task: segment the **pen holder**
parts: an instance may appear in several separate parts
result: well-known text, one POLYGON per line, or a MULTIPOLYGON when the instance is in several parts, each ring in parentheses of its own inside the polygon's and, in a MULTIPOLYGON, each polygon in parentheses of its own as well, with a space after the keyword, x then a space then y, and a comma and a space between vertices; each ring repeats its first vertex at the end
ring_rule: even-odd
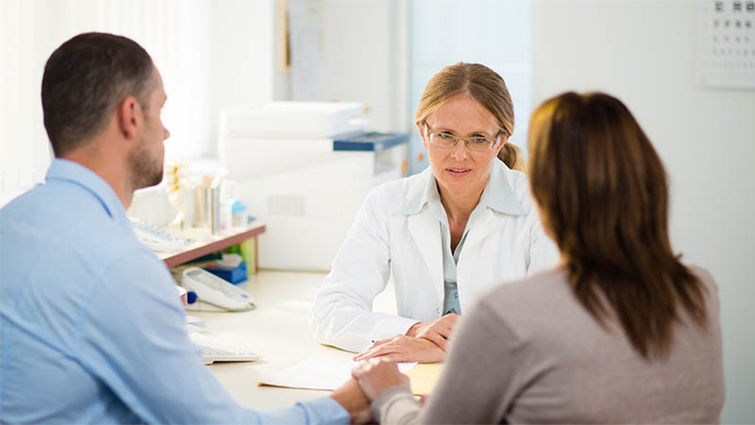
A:
POLYGON ((213 187, 197 187, 195 190, 194 208, 192 224, 193 227, 206 228, 210 229, 213 234, 217 234, 220 229, 219 192, 217 188, 213 187))

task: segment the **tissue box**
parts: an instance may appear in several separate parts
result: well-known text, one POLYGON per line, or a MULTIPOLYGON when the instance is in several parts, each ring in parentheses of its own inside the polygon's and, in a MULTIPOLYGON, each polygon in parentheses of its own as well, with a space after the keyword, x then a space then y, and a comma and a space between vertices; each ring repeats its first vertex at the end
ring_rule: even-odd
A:
POLYGON ((247 279, 247 264, 242 262, 238 267, 233 268, 229 268, 220 266, 216 266, 210 265, 202 268, 209 272, 233 284, 237 284, 242 282, 247 279))

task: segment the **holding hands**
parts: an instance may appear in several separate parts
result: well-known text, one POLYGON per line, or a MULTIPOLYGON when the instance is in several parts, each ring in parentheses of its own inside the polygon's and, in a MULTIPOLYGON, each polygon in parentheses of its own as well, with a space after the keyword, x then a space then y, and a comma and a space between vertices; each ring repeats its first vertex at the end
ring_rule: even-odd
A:
POLYGON ((330 397, 340 404, 349 414, 350 418, 350 423, 355 424, 363 424, 369 422, 371 418, 370 413, 370 405, 371 399, 368 399, 357 383, 354 379, 350 379, 341 387, 333 392, 330 397))
POLYGON ((396 362, 417 361, 421 363, 431 363, 442 362, 444 358, 448 339, 459 316, 452 313, 432 321, 415 323, 405 334, 377 341, 368 349, 353 358, 361 362, 352 369, 353 380, 346 384, 349 390, 333 396, 342 404, 351 402, 353 406, 347 408, 351 415, 352 423, 360 423, 369 417, 369 411, 365 407, 364 403, 359 402, 360 397, 353 397, 354 392, 358 392, 371 401, 379 397, 381 393, 389 387, 402 386, 409 389, 409 377, 399 371, 396 362), (356 386, 358 391, 353 391, 356 386))
POLYGON ((400 386, 410 389, 409 377, 399 371, 396 363, 382 358, 372 358, 357 364, 352 370, 352 378, 341 387, 333 392, 330 396, 349 413, 351 424, 363 424, 371 421, 370 408, 371 402, 380 396, 383 391, 389 387, 400 386))
POLYGON ((358 382, 359 386, 367 397, 371 400, 377 399, 385 389, 395 386, 403 386, 408 389, 410 385, 408 376, 400 372, 395 362, 379 358, 373 358, 361 362, 352 369, 352 376, 358 382))

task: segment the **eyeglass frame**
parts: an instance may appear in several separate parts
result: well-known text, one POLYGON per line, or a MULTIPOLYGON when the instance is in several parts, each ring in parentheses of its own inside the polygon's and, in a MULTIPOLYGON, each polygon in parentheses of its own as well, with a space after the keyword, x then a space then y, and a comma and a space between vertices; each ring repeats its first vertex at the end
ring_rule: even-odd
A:
MULTIPOLYGON (((421 122, 425 128, 429 143, 436 147, 443 149, 453 149, 457 146, 459 141, 463 139, 465 148, 474 152, 485 152, 486 150, 478 151, 470 148, 470 139, 481 137, 476 135, 466 137, 458 136, 450 132, 443 130, 431 130, 426 121, 421 122), (453 138, 453 144, 449 146, 441 146, 432 142, 432 133, 437 134, 444 133, 442 132, 447 132, 449 136, 453 138)), ((486 136, 481 136, 490 142, 488 145, 487 150, 491 150, 498 140, 501 135, 505 135, 506 131, 500 128, 497 134, 491 139, 486 136)))

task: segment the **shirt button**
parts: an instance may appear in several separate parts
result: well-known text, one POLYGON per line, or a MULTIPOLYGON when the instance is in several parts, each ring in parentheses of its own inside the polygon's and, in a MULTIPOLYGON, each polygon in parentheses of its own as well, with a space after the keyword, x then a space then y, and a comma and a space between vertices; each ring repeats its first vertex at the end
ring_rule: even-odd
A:
POLYGON ((441 310, 440 308, 436 308, 436 314, 440 314, 441 310))

